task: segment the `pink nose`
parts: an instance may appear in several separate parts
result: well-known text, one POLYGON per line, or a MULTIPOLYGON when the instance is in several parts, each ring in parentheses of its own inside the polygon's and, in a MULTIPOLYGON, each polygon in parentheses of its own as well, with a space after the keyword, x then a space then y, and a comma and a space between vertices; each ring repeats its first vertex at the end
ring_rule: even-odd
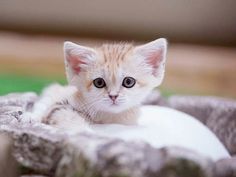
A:
POLYGON ((118 96, 119 95, 109 95, 110 99, 113 101, 115 101, 118 96))

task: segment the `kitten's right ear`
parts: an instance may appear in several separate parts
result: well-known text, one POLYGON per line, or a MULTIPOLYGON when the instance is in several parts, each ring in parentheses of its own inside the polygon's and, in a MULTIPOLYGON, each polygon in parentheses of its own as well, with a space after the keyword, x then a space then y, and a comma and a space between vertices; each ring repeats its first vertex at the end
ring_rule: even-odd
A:
POLYGON ((81 71, 84 68, 94 61, 96 57, 96 52, 92 48, 86 47, 67 41, 65 42, 64 43, 64 53, 66 72, 68 81, 70 84, 70 82, 74 76, 74 75, 78 75, 81 71))
POLYGON ((138 45, 135 49, 135 53, 138 57, 142 59, 144 63, 144 67, 145 65, 152 70, 151 71, 151 72, 154 77, 158 79, 158 81, 157 85, 161 84, 162 81, 164 76, 165 68, 166 57, 167 47, 167 40, 163 38, 161 38, 156 40, 155 40, 146 44, 139 46, 138 45))

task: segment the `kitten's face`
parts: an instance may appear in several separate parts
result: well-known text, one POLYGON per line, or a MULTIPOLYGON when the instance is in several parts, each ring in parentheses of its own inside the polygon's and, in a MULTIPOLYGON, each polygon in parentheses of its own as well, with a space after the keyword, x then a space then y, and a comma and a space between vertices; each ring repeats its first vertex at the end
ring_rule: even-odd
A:
POLYGON ((88 109, 93 109, 97 111, 101 111, 117 113, 124 111, 140 104, 150 91, 161 83, 164 75, 164 68, 166 49, 166 42, 163 38, 142 46, 135 47, 130 44, 108 44, 96 49, 84 47, 68 42, 65 43, 65 52, 67 76, 69 83, 76 86, 82 95, 82 98, 84 102, 84 106, 88 109))

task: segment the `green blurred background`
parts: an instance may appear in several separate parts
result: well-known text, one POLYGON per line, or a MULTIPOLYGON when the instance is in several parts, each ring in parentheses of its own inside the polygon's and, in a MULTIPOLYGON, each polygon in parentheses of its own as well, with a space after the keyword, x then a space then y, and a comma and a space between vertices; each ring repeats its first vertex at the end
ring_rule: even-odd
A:
POLYGON ((212 95, 232 98, 236 98, 236 13, 235 9, 236 5, 236 1, 232 0, 225 1, 217 0, 210 0, 188 1, 184 0, 174 1, 147 0, 147 1, 126 0, 116 1, 103 0, 97 1, 83 1, 79 0, 65 1, 60 0, 44 1, 16 0, 0 1, 0 95, 16 92, 34 91, 38 93, 46 86, 54 82, 59 82, 66 85, 64 69, 62 45, 65 40, 70 40, 83 45, 94 46, 100 45, 104 42, 117 41, 134 41, 138 44, 153 40, 160 37, 164 37, 168 39, 169 43, 168 59, 165 79, 160 89, 165 95, 174 94, 212 95))
POLYGON ((66 80, 64 78, 60 77, 43 77, 35 76, 21 75, 9 73, 10 74, 4 73, 0 73, 1 86, 0 91, 0 95, 2 95, 13 92, 20 92, 33 91, 39 93, 41 92, 42 88, 53 83, 55 83, 66 84, 66 80))

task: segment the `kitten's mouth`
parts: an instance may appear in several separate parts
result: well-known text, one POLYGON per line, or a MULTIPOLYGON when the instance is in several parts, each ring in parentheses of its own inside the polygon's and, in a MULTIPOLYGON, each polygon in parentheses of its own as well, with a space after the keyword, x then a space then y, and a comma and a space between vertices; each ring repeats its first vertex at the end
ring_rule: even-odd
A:
POLYGON ((112 101, 111 106, 117 106, 120 105, 116 102, 113 102, 112 101))
POLYGON ((117 107, 121 105, 121 103, 117 101, 112 101, 110 104, 111 107, 117 107))

